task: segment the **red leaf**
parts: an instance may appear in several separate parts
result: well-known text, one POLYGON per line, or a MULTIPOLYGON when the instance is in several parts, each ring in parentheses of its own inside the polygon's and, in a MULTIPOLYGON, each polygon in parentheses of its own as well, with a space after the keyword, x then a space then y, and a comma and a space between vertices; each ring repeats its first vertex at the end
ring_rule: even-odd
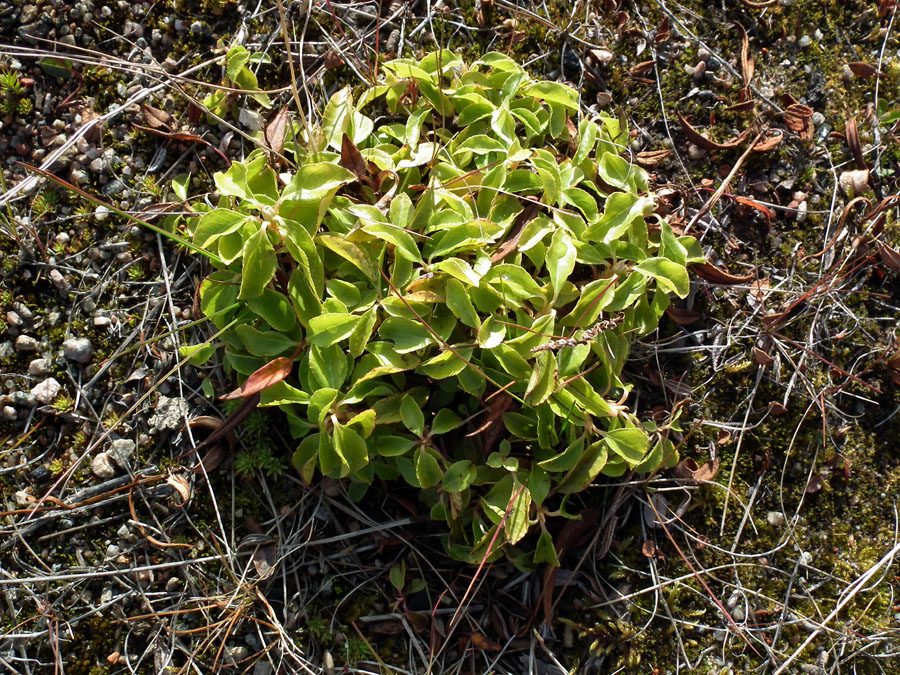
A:
POLYGON ((740 145, 747 139, 751 132, 751 129, 746 129, 740 133, 737 137, 722 143, 716 142, 704 136, 691 126, 683 116, 678 112, 678 118, 683 130, 689 141, 702 148, 713 151, 718 150, 724 150, 734 148, 740 145))
POLYGON ((355 174, 358 180, 365 181, 368 179, 368 174, 365 161, 359 150, 346 133, 342 135, 340 165, 355 174))
POLYGON ((864 62, 849 62, 847 65, 855 77, 864 79, 883 75, 873 66, 864 62))
POLYGON ((249 376, 243 384, 233 391, 220 397, 220 400, 233 400, 250 397, 283 380, 291 373, 293 366, 292 359, 285 357, 279 357, 263 366, 249 376))
POLYGON ((735 285, 747 283, 751 281, 756 277, 753 274, 740 276, 732 274, 709 263, 692 264, 691 269, 701 278, 711 283, 722 285, 735 285))
POLYGON ((678 325, 689 325, 697 321, 702 317, 699 313, 679 307, 669 306, 665 311, 666 316, 671 320, 678 325))

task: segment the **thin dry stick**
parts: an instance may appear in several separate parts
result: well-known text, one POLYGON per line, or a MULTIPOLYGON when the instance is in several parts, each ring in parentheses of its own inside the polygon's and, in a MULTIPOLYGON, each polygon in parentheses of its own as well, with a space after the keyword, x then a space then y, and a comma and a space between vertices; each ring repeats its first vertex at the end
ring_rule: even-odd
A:
POLYGON ((721 198, 744 161, 763 136, 767 129, 763 129, 755 137, 741 156, 737 160, 729 173, 723 180, 717 189, 706 202, 697 212, 683 231, 686 235, 690 230, 721 198))

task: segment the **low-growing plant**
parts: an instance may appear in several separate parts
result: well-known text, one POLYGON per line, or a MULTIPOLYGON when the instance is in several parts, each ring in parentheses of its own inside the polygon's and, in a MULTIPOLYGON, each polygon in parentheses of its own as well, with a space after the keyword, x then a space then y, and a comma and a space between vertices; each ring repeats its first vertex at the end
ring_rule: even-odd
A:
POLYGON ((703 259, 696 239, 678 235, 655 213, 646 173, 622 156, 629 135, 621 119, 600 115, 578 121, 578 93, 560 83, 534 79, 511 58, 491 52, 470 66, 450 51, 439 51, 420 60, 398 59, 384 63, 381 82, 355 98, 347 87, 330 98, 318 127, 295 130, 296 173, 277 175, 261 150, 214 176, 219 195, 216 205, 196 203, 187 227, 195 246, 208 251, 216 269, 201 283, 201 309, 223 333, 216 342, 186 348, 196 364, 220 350, 224 365, 246 381, 232 396, 259 395, 259 406, 280 406, 297 447, 292 463, 308 483, 319 473, 346 480, 350 497, 359 499, 376 479, 404 481, 418 490, 432 517, 448 522, 447 548, 455 557, 474 561, 498 555, 534 532, 518 562, 558 562, 547 519, 567 515, 566 500, 599 477, 654 471, 678 461, 669 431, 678 428, 676 410, 663 422, 642 421, 626 403, 633 386, 620 378, 633 340, 654 331, 672 293, 685 298, 690 286, 686 264, 703 259))

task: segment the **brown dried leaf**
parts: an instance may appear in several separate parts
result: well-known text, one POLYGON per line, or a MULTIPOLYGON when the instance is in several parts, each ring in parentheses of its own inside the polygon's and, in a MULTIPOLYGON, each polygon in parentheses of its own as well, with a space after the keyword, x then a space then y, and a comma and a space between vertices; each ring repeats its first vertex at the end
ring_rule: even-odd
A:
MULTIPOLYGON (((84 138, 88 143, 97 144, 101 141, 104 122, 95 124, 84 134, 84 138)), ((101 114, 89 109, 84 109, 82 112, 82 124, 83 126, 102 116, 101 114)))
POLYGON ((752 274, 746 275, 734 275, 709 263, 698 264, 694 263, 689 267, 701 278, 711 283, 721 285, 737 285, 751 282, 756 276, 752 274))
POLYGON ((680 479, 691 479, 696 473, 699 468, 699 466, 693 458, 688 457, 681 460, 672 470, 673 476, 680 479))
POLYGON ((756 105, 756 101, 751 99, 732 105, 723 109, 727 112, 738 113, 742 113, 751 111, 755 109, 756 105))
POLYGON ((718 459, 713 459, 700 466, 693 476, 694 480, 699 481, 712 481, 717 474, 720 466, 720 463, 718 459))
POLYGON ((220 397, 220 400, 234 400, 250 397, 283 380, 291 373, 293 366, 292 359, 285 357, 278 357, 252 373, 242 385, 233 391, 220 397))
POLYGON ((147 126, 153 129, 158 129, 166 131, 171 131, 174 129, 175 121, 172 115, 162 110, 146 104, 142 104, 141 109, 147 126))
POLYGON ((267 125, 264 133, 266 145, 275 153, 280 154, 283 152, 287 129, 289 116, 289 111, 288 106, 284 106, 267 125))
POLYGON ((329 49, 324 56, 324 69, 329 70, 342 66, 345 62, 343 56, 337 51, 333 49, 329 49))
POLYGON ((819 492, 823 489, 824 485, 824 478, 819 474, 814 474, 810 478, 806 488, 806 494, 810 495, 815 494, 819 492))
POLYGON ((502 647, 479 632, 477 632, 472 634, 471 638, 474 646, 483 651, 492 652, 498 652, 502 651, 502 647))
POLYGON ((700 314, 694 311, 673 306, 666 307, 665 313, 668 318, 678 325, 689 325, 696 322, 702 318, 700 314))
POLYGON ((175 506, 180 507, 188 502, 191 496, 191 487, 186 477, 182 474, 176 474, 170 473, 167 477, 166 484, 170 485, 181 497, 181 503, 175 506))
POLYGON ((879 243, 879 255, 883 263, 893 272, 900 272, 900 253, 891 247, 884 243, 879 243))
POLYGON ((657 30, 653 41, 658 45, 665 43, 671 38, 671 33, 670 22, 668 18, 664 16, 657 30))
POLYGON ((751 133, 751 129, 746 129, 737 136, 729 141, 720 143, 712 140, 703 135, 690 125, 679 111, 677 115, 683 131, 689 141, 702 148, 713 151, 718 150, 724 150, 737 147, 743 143, 751 133))
POLYGON ((787 412, 787 408, 779 402, 775 401, 771 401, 768 406, 768 410, 770 415, 775 416, 779 416, 787 412))
POLYGON ((869 170, 865 161, 858 133, 858 126, 855 116, 847 120, 845 128, 845 137, 848 146, 859 170, 869 170))
POLYGON ((200 461, 201 462, 190 470, 195 473, 210 473, 224 462, 227 456, 225 448, 220 444, 216 444, 211 447, 204 455, 200 461))
POLYGON ((799 133, 806 131, 810 122, 810 119, 814 112, 811 107, 798 103, 792 103, 785 109, 783 114, 786 126, 792 131, 799 133))
POLYGON ((642 555, 647 558, 651 559, 656 557, 658 550, 657 546, 655 542, 651 540, 645 540, 642 545, 642 555))
POLYGON ((754 359, 759 365, 770 365, 774 363, 775 359, 763 350, 757 347, 753 347, 752 351, 754 359))
POLYGON ((749 53, 749 38, 745 28, 739 22, 735 22, 735 26, 738 28, 741 38, 741 43, 740 58, 742 78, 744 83, 745 88, 749 87, 753 77, 755 68, 754 62, 749 53))
POLYGON ((650 60, 643 62, 639 63, 629 69, 629 75, 633 77, 641 76, 652 70, 655 64, 655 60, 650 60))
POLYGON ((753 146, 753 150, 756 152, 766 152, 771 150, 780 145, 784 137, 784 133, 780 130, 776 129, 770 129, 767 133, 767 138, 762 139, 753 146))
POLYGON ((365 181, 368 177, 365 161, 360 152, 348 135, 345 132, 342 137, 340 165, 355 174, 360 181, 365 181))
POLYGON ((855 77, 865 79, 873 77, 880 77, 884 74, 878 71, 877 68, 864 62, 849 62, 847 65, 855 77))
POLYGON ((660 162, 670 155, 672 151, 670 148, 653 151, 643 151, 636 154, 636 162, 643 167, 652 167, 660 162))
POLYGON ((491 263, 496 264, 502 260, 516 249, 520 240, 522 232, 525 226, 536 217, 539 209, 539 204, 530 200, 516 218, 513 227, 513 234, 501 244, 491 258, 491 263))

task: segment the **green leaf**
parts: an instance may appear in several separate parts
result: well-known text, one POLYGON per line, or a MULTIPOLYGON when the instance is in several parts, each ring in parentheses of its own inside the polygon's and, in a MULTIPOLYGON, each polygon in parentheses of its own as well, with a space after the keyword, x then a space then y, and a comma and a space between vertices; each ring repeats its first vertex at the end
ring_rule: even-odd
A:
POLYGON ((623 190, 628 190, 629 186, 629 180, 632 180, 636 170, 629 162, 619 155, 608 152, 602 155, 598 164, 598 174, 600 178, 610 186, 623 190))
POLYGON ((374 446, 375 450, 380 456, 387 457, 393 457, 405 455, 417 445, 417 440, 404 437, 389 435, 379 436, 374 440, 374 446))
POLYGON ((322 307, 320 295, 313 290, 313 282, 307 267, 300 266, 293 271, 288 283, 288 294, 294 309, 300 321, 304 326, 308 326, 310 320, 321 313, 322 307))
POLYGON ((226 73, 229 80, 236 82, 240 76, 240 72, 244 67, 250 58, 250 53, 245 47, 239 46, 235 46, 230 49, 226 55, 226 73))
POLYGON ((210 344, 200 344, 198 345, 187 345, 180 347, 179 352, 182 358, 188 358, 188 362, 194 366, 201 366, 209 360, 217 349, 216 345, 210 344))
POLYGON ((578 111, 578 95, 576 91, 570 87, 551 81, 539 81, 525 87, 520 90, 521 94, 532 96, 548 102, 556 103, 573 111, 578 111))
POLYGON ((343 478, 363 468, 368 462, 368 452, 365 440, 354 430, 335 422, 333 429, 334 451, 343 463, 338 477, 343 478))
POLYGON ((528 489, 515 482, 513 487, 516 489, 517 495, 512 503, 505 527, 505 532, 509 543, 514 544, 518 543, 527 533, 530 523, 530 510, 532 501, 531 494, 528 489))
POLYGON ((568 233, 561 228, 554 232, 545 260, 553 291, 553 301, 555 302, 563 286, 574 269, 576 261, 576 249, 568 233))
POLYGON ((525 402, 532 406, 538 406, 549 398, 556 384, 556 360, 553 354, 548 351, 539 352, 535 362, 534 368, 525 393, 525 402))
POLYGON ((568 471, 574 467, 584 452, 585 444, 584 436, 580 436, 577 440, 567 446, 564 451, 552 457, 538 463, 541 468, 548 472, 563 472, 568 471))
POLYGON ((261 295, 248 301, 248 307, 255 313, 266 321, 275 330, 285 332, 292 330, 298 323, 288 298, 282 293, 265 287, 261 295))
POLYGON ((378 332, 381 337, 394 343, 399 354, 415 351, 433 342, 431 334, 419 321, 401 317, 388 317, 382 322, 378 332))
POLYGON ((535 550, 533 560, 535 564, 545 563, 558 568, 560 564, 552 537, 549 532, 545 530, 541 534, 538 540, 535 550))
POLYGON ((404 425, 413 433, 420 437, 424 437, 424 415, 420 406, 412 396, 405 396, 402 400, 400 406, 400 417, 404 425))
POLYGON ((492 349, 502 343, 506 336, 506 326, 498 319, 492 315, 485 320, 478 331, 477 340, 480 347, 487 350, 492 349))
POLYGON ((601 441, 593 444, 584 452, 575 466, 557 486, 557 491, 562 494, 570 494, 579 492, 585 489, 607 465, 608 457, 607 445, 601 441))
POLYGON ((434 379, 444 379, 454 376, 458 374, 468 367, 468 362, 467 358, 471 353, 472 349, 458 349, 454 351, 448 349, 444 351, 420 365, 416 371, 434 379))
POLYGON ((604 434, 604 439, 611 451, 626 461, 633 467, 641 463, 648 449, 649 439, 647 435, 642 429, 635 427, 623 427, 616 429, 612 429, 604 434))
POLYGON ((373 307, 363 314, 350 336, 349 345, 349 352, 354 358, 358 358, 364 351, 371 337, 377 319, 378 313, 376 307, 373 307))
POLYGON ((389 224, 381 223, 371 223, 363 226, 362 230, 387 242, 395 246, 395 250, 396 254, 420 265, 424 264, 418 247, 412 236, 404 230, 389 224))
POLYGON ((441 408, 435 416, 430 427, 432 435, 438 435, 446 433, 462 425, 463 421, 458 415, 448 408, 441 408))
POLYGON ((246 324, 239 324, 234 330, 247 352, 255 356, 265 357, 278 356, 297 348, 298 344, 282 333, 274 331, 260 331, 246 324))
POLYGON ((331 235, 322 234, 316 237, 317 242, 336 253, 359 269, 367 278, 375 284, 380 284, 380 279, 376 268, 361 249, 354 243, 342 238, 331 235))
POLYGON ((274 277, 277 266, 276 256, 266 230, 261 228, 246 241, 243 248, 243 270, 239 295, 239 299, 246 299, 255 298, 261 295, 263 290, 274 277))
POLYGON ((307 411, 308 419, 312 422, 321 427, 338 398, 339 394, 338 389, 328 388, 320 388, 310 396, 307 411))
POLYGON ((353 426, 357 427, 358 431, 364 438, 368 438, 374 431, 376 423, 376 414, 374 410, 370 408, 353 416, 347 423, 348 428, 353 426))
POLYGON ((607 243, 617 240, 627 231, 635 220, 643 216, 645 208, 652 202, 631 192, 615 192, 608 197, 605 206, 604 211, 598 222, 590 226, 584 233, 584 238, 589 241, 599 240, 607 243))
POLYGON ((469 488, 475 480, 477 473, 474 464, 469 460, 461 460, 450 465, 442 478, 442 486, 445 491, 452 494, 460 493, 469 488))
POLYGON ((311 345, 308 353, 310 380, 310 384, 317 388, 329 388, 340 389, 349 374, 347 358, 340 346, 322 347, 311 345))
POLYGON ((362 317, 356 315, 337 313, 325 313, 310 319, 307 338, 310 343, 318 346, 327 347, 335 344, 345 339, 351 335, 362 317))
POLYGON ((248 219, 248 215, 225 209, 215 209, 204 214, 199 218, 194 235, 194 243, 199 247, 205 248, 222 236, 238 230, 248 219))
POLYGON ((492 152, 502 153, 506 151, 506 146, 492 137, 482 134, 469 137, 457 147, 457 152, 468 151, 477 154, 488 154, 492 152))
POLYGON ((352 98, 351 87, 349 84, 331 96, 322 115, 322 130, 326 146, 340 151, 343 134, 348 131, 350 120, 350 114, 352 110, 352 98))
POLYGON ((447 306, 451 311, 463 324, 476 329, 480 327, 480 320, 466 290, 463 286, 461 282, 454 278, 450 278, 445 281, 445 297, 447 306))
POLYGON ((421 487, 425 489, 435 486, 442 480, 443 474, 436 458, 426 449, 418 448, 415 454, 415 467, 416 477, 421 487))
POLYGON ((205 316, 211 318, 216 327, 221 329, 229 322, 232 312, 225 312, 229 308, 234 307, 237 302, 239 290, 240 274, 229 271, 217 271, 210 275, 200 284, 200 303, 201 309, 205 316))
POLYGON ((684 266, 664 258, 650 258, 639 263, 634 269, 639 272, 654 279, 663 287, 673 292, 680 298, 685 298, 690 291, 690 281, 687 271, 684 266))
MULTIPOLYGON (((299 169, 282 193, 282 200, 294 200, 304 202, 312 202, 325 199, 343 185, 356 180, 356 175, 341 166, 330 162, 323 162, 319 163, 307 164, 299 169)), ((340 136, 338 140, 338 148, 340 141, 340 136)))

